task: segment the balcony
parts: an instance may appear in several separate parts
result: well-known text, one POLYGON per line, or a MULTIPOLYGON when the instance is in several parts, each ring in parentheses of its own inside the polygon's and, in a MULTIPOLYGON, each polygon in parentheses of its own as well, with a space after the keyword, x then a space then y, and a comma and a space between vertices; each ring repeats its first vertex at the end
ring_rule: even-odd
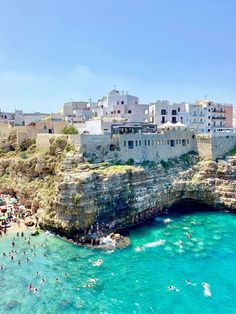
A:
POLYGON ((224 113, 227 111, 219 109, 218 109, 214 109, 213 108, 212 113, 224 113))
POLYGON ((215 120, 224 120, 227 118, 224 116, 212 116, 212 119, 215 120))

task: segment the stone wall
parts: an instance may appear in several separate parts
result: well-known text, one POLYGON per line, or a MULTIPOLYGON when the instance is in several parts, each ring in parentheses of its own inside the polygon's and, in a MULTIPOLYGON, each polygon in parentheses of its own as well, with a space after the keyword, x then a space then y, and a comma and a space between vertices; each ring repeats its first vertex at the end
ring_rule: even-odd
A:
POLYGON ((178 157, 195 149, 195 140, 193 136, 193 132, 186 130, 171 130, 165 132, 161 134, 148 133, 142 134, 125 134, 116 136, 117 143, 119 143, 120 151, 120 156, 121 160, 126 161, 132 159, 136 162, 151 161, 155 161, 166 160, 170 158, 174 158, 178 157))
POLYGON ((54 138, 56 139, 61 138, 59 139, 67 140, 68 138, 68 136, 63 134, 46 134, 42 133, 44 134, 37 134, 36 139, 36 148, 38 149, 42 149, 49 150, 50 146, 50 140, 54 138))
POLYGON ((198 153, 202 158, 211 160, 215 160, 220 157, 222 157, 233 148, 236 146, 236 133, 230 132, 221 132, 219 133, 204 134, 198 135, 196 137, 196 150, 198 153))

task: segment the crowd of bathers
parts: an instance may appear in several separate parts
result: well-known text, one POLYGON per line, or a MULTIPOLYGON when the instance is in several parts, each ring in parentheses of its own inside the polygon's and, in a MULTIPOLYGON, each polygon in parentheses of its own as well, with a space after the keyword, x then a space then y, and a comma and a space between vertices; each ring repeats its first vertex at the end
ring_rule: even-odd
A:
POLYGON ((31 211, 28 207, 27 209, 22 203, 21 205, 19 201, 15 196, 13 197, 8 194, 0 194, 0 235, 2 235, 2 233, 6 233, 12 222, 16 222, 20 228, 21 225, 21 221, 24 221, 26 217, 31 216, 31 211))
MULTIPOLYGON (((30 235, 30 237, 26 237, 23 231, 22 232, 18 232, 17 231, 16 236, 13 237, 11 244, 11 250, 7 251, 3 251, 1 254, 3 258, 2 259, 3 263, 4 262, 6 258, 7 263, 4 263, 7 265, 9 260, 12 263, 16 263, 17 266, 20 267, 30 263, 32 259, 38 255, 35 244, 32 244, 32 240, 30 235), (22 251, 22 249, 18 249, 18 241, 19 239, 24 240, 27 248, 22 251)), ((46 284, 47 280, 37 271, 35 274, 35 280, 42 285, 42 284, 46 284)), ((38 294, 39 290, 40 289, 36 286, 35 286, 30 282, 26 288, 28 291, 33 293, 38 294)), ((44 242, 39 245, 46 248, 47 246, 47 237, 44 242)), ((0 270, 1 272, 6 270, 7 266, 0 265, 0 270)), ((55 283, 60 283, 61 279, 58 277, 55 278, 55 283)), ((67 278, 68 277, 67 273, 63 273, 62 277, 67 278)), ((46 253, 43 253, 43 257, 46 258, 48 257, 46 253)))

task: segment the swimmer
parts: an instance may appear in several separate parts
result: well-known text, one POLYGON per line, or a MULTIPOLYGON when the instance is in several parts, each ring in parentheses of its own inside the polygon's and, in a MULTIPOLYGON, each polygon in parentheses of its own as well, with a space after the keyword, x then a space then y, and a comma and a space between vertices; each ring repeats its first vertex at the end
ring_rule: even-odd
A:
POLYGON ((31 283, 30 283, 27 288, 28 290, 29 291, 33 291, 33 287, 31 283))
POLYGON ((6 256, 6 253, 4 252, 3 251, 2 256, 6 256))
POLYGON ((168 290, 170 291, 174 291, 179 292, 180 290, 174 286, 172 285, 170 286, 168 286, 168 290))
POLYGON ((190 280, 186 280, 186 285, 190 285, 194 286, 198 285, 195 283, 191 283, 190 280))
POLYGON ((37 276, 39 276, 39 272, 37 270, 36 275, 37 276))
POLYGON ((45 279, 43 278, 42 277, 40 281, 42 284, 45 283, 45 279))
POLYGON ((91 282, 96 283, 97 279, 95 278, 89 278, 88 281, 91 282))
POLYGON ((56 283, 60 283, 60 281, 58 277, 56 279, 56 283))
POLYGON ((68 276, 68 274, 66 273, 64 273, 64 277, 67 278, 68 276))
POLYGON ((136 250, 134 251, 139 252, 143 250, 143 248, 142 247, 138 247, 134 249, 136 250))
POLYGON ((21 263, 19 259, 17 263, 19 265, 21 265, 21 263))
POLYGON ((3 269, 3 266, 0 266, 0 271, 4 270, 3 269))
POLYGON ((183 247, 183 243, 181 239, 178 243, 179 243, 179 246, 181 250, 183 247))
POLYGON ((93 262, 93 266, 100 266, 103 262, 103 260, 101 259, 96 260, 98 261, 93 262))
POLYGON ((203 282, 202 285, 204 289, 204 296, 207 297, 211 297, 211 293, 209 284, 205 282, 203 282))
POLYGON ((31 261, 30 260, 27 256, 27 262, 31 261))
POLYGON ((34 293, 37 294, 38 292, 38 288, 34 288, 34 293))
POLYGON ((188 232, 186 235, 186 238, 191 238, 191 236, 188 232))

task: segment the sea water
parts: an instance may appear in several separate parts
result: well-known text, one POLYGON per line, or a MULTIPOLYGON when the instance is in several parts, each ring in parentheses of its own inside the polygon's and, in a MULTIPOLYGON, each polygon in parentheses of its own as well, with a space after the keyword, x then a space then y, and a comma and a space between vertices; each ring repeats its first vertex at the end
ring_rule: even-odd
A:
POLYGON ((8 252, 12 249, 11 244, 13 236, 9 234, 0 239, 0 265, 4 265, 4 270, 0 272, 0 313, 136 313, 174 313, 179 314, 190 313, 236 313, 236 219, 235 215, 224 212, 197 212, 185 215, 173 214, 165 216, 173 220, 166 224, 160 219, 154 219, 144 225, 131 230, 129 234, 132 243, 130 247, 122 250, 108 251, 78 247, 48 233, 42 233, 36 237, 31 237, 30 247, 24 238, 15 238, 16 247, 17 254, 12 262, 9 257, 2 256, 3 251, 8 252), (29 283, 38 288, 39 292, 35 294, 26 290, 29 283), (204 294, 203 282, 208 282, 211 296, 204 294), (102 259, 101 266, 94 264, 98 259, 102 259), (170 285, 177 288, 173 291, 167 290, 170 285), (185 280, 189 280, 193 284, 187 285, 185 280), (40 283, 41 278, 45 278, 45 283, 40 283), (186 238, 187 233, 191 234, 191 238, 186 238), (30 251, 32 247, 37 256, 30 251), (22 265, 16 264, 19 259, 22 265), (21 253, 26 251, 26 256, 21 253), (66 278, 63 273, 68 273, 66 278), (55 282, 58 277, 60 282, 55 282))

